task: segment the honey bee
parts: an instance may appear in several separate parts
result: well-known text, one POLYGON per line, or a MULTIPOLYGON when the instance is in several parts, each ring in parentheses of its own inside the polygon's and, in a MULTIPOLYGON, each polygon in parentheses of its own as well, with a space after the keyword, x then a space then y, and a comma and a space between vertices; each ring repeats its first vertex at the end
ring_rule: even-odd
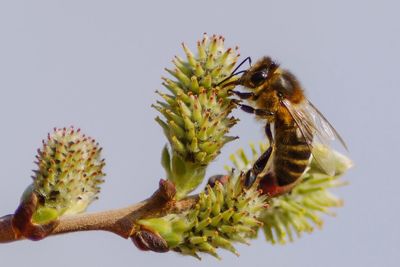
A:
POLYGON ((251 65, 251 58, 246 58, 233 73, 230 77, 221 82, 222 86, 233 85, 242 85, 251 92, 230 91, 241 99, 246 99, 256 107, 245 105, 238 101, 238 105, 246 112, 254 114, 259 118, 266 121, 265 132, 269 140, 270 146, 258 159, 254 164, 251 170, 246 173, 246 182, 249 186, 254 182, 256 177, 260 177, 260 188, 264 193, 274 197, 291 191, 298 182, 308 165, 312 154, 323 171, 330 175, 334 175, 335 168, 334 163, 330 158, 333 154, 329 144, 334 140, 338 140, 347 151, 347 146, 340 135, 316 107, 306 98, 304 91, 296 77, 289 71, 281 68, 269 57, 263 57, 247 70, 236 73, 234 72, 248 59, 251 65), (328 152, 321 155, 313 153, 313 147, 318 143, 324 145, 328 152), (241 77, 233 82, 224 82, 239 73, 243 73, 241 77))

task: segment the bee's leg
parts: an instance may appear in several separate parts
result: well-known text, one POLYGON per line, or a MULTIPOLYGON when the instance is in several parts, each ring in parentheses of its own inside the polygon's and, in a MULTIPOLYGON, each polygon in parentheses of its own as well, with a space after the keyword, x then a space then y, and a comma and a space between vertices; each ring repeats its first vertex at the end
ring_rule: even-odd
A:
POLYGON ((256 179, 256 175, 254 175, 254 174, 251 169, 249 170, 245 173, 244 184, 245 187, 248 188, 252 186, 256 179))
POLYGON ((247 99, 251 98, 255 96, 255 93, 251 92, 246 92, 234 91, 233 90, 229 91, 229 92, 234 94, 240 98, 241 99, 247 99))
POLYGON ((274 142, 273 135, 272 136, 271 126, 269 122, 267 122, 265 128, 265 132, 269 141, 269 142, 271 146, 274 142))
POLYGON ((246 187, 250 187, 254 182, 259 174, 263 171, 267 164, 269 160, 272 153, 272 146, 270 146, 256 161, 251 169, 246 172, 245 177, 244 184, 246 187))
POLYGON ((261 156, 257 159, 252 168, 252 170, 255 176, 257 176, 263 171, 269 160, 273 149, 271 145, 261 156))
POLYGON ((217 181, 223 185, 224 185, 229 181, 229 177, 231 177, 228 175, 215 175, 211 177, 208 180, 208 186, 209 184, 212 188, 213 187, 215 186, 217 181))
POLYGON ((256 109, 252 107, 247 105, 239 104, 242 110, 248 113, 254 114, 258 116, 269 116, 274 115, 274 113, 266 110, 260 109, 256 109))

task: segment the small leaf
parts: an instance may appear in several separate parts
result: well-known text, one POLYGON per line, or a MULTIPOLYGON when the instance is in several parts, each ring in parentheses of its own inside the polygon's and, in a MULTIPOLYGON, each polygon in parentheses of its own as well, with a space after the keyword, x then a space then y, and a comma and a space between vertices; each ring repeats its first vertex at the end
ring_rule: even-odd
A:
POLYGON ((45 224, 58 219, 59 214, 57 210, 53 208, 44 207, 40 207, 42 208, 37 209, 32 218, 32 223, 39 224, 45 224))
POLYGON ((167 173, 167 177, 170 177, 171 175, 171 160, 167 145, 165 145, 162 151, 161 162, 161 163, 163 167, 167 173))

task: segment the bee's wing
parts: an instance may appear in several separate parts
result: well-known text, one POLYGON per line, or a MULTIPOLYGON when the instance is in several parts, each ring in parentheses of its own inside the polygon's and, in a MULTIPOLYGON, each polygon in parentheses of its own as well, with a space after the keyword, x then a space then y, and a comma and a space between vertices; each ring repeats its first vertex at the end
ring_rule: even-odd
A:
POLYGON ((289 100, 285 99, 281 101, 287 109, 298 126, 300 132, 305 139, 312 152, 313 156, 318 164, 328 175, 335 175, 335 161, 333 160, 334 154, 331 148, 331 143, 336 140, 347 150, 347 146, 343 139, 330 123, 314 105, 306 99, 300 104, 293 105, 289 100), (323 153, 321 153, 321 149, 317 150, 312 149, 318 144, 323 146, 323 153), (320 153, 316 152, 320 150, 320 153))

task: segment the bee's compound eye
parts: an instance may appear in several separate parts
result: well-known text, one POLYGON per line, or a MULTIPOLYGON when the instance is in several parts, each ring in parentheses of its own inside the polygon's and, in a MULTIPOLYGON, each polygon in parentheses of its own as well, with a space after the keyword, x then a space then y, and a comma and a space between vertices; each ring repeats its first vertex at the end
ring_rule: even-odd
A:
POLYGON ((250 79, 254 86, 258 86, 264 82, 267 78, 268 74, 266 70, 260 70, 262 71, 258 71, 251 75, 250 79))

